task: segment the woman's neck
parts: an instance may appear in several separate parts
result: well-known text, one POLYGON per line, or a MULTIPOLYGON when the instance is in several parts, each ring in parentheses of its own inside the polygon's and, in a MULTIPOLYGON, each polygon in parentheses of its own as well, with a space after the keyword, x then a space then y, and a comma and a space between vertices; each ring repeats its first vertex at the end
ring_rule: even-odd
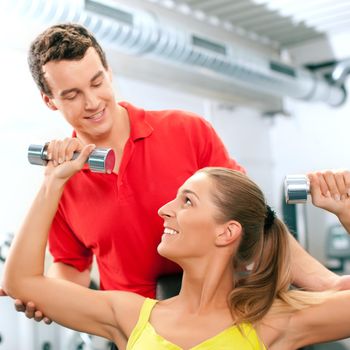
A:
POLYGON ((178 296, 178 298, 184 306, 188 308, 190 312, 203 313, 210 311, 213 308, 228 308, 228 296, 233 287, 234 281, 234 272, 231 264, 223 265, 222 260, 218 259, 217 263, 212 261, 204 268, 199 268, 200 264, 192 265, 192 268, 185 267, 184 270, 181 290, 178 296))

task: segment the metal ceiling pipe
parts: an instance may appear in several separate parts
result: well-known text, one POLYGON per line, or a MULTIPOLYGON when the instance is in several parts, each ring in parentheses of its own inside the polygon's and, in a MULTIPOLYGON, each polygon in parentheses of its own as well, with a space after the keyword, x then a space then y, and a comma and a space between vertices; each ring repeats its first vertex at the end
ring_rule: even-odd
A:
MULTIPOLYGON (((150 57, 193 68, 204 74, 209 74, 213 77, 247 87, 255 91, 282 97, 286 96, 307 101, 321 101, 333 106, 339 106, 345 102, 347 95, 343 84, 334 84, 324 77, 306 69, 292 66, 237 46, 233 43, 225 43, 169 26, 164 18, 159 18, 148 12, 123 6, 111 0, 58 0, 54 1, 38 0, 33 1, 19 0, 5 0, 7 10, 12 6, 11 11, 35 20, 50 24, 65 22, 76 22, 81 23, 91 30, 103 43, 123 52, 130 54, 150 57)), ((346 71, 341 66, 338 70, 346 71)))
POLYGON ((349 74, 350 72, 350 59, 346 59, 341 61, 335 66, 335 67, 332 73, 332 78, 336 85, 337 84, 338 86, 344 84, 345 80, 349 74))

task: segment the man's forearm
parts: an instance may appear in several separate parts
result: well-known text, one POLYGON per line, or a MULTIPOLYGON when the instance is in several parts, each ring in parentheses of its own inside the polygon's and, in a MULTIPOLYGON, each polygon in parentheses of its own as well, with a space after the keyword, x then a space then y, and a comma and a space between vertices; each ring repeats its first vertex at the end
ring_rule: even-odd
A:
POLYGON ((339 277, 328 269, 313 257, 304 250, 300 244, 296 241, 292 235, 290 235, 291 260, 292 266, 292 273, 293 283, 297 286, 307 290, 320 291, 328 289, 332 289, 336 287, 339 277))
POLYGON ((79 271, 75 268, 69 265, 63 263, 57 262, 58 263, 53 263, 49 268, 47 274, 48 277, 60 278, 61 279, 68 280, 75 283, 85 287, 88 287, 90 283, 90 271, 91 270, 87 269, 81 272, 79 271))

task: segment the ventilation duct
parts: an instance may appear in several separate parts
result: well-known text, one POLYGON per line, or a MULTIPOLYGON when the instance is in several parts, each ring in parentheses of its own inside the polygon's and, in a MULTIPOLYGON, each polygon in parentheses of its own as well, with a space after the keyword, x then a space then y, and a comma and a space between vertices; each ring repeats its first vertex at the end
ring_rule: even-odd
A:
POLYGON ((204 74, 211 73, 211 77, 219 79, 263 93, 281 97, 286 96, 307 101, 322 101, 332 106, 340 106, 346 99, 346 92, 343 84, 339 84, 304 68, 287 65, 277 60, 243 48, 231 43, 216 41, 195 33, 170 26, 164 23, 163 19, 143 10, 126 7, 111 0, 64 0, 54 1, 38 0, 34 1, 18 0, 2 0, 0 7, 0 13, 22 14, 25 18, 48 24, 63 22, 78 22, 89 28, 101 42, 125 53, 154 59, 197 70, 204 74))

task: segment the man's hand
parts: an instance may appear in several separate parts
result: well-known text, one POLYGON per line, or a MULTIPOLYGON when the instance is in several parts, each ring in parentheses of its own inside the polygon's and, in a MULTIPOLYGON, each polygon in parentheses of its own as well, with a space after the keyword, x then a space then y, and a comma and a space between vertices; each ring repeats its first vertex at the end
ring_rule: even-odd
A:
MULTIPOLYGON (((24 312, 27 318, 32 319, 33 317, 35 321, 39 322, 43 320, 45 324, 51 324, 52 320, 44 316, 41 311, 35 309, 35 307, 34 303, 30 302, 28 302, 26 306, 21 300, 17 299, 16 298, 14 306, 15 304, 15 307, 16 311, 20 312, 24 312)), ((1 288, 0 289, 0 297, 3 296, 7 296, 6 292, 1 288)))
POLYGON ((35 321, 39 322, 43 320, 45 324, 51 324, 52 320, 47 317, 44 316, 41 311, 37 310, 33 302, 29 302, 25 305, 21 300, 17 299, 15 301, 15 307, 16 311, 20 312, 24 312, 27 318, 32 319, 33 317, 35 321))

